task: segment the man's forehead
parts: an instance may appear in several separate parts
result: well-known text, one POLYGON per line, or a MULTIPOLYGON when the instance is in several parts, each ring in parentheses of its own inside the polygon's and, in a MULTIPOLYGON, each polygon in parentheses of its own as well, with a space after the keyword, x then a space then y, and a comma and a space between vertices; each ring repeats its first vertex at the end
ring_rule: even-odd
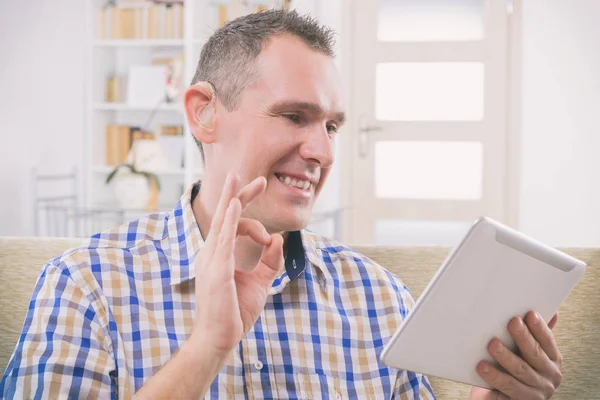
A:
POLYGON ((263 49, 256 60, 255 79, 252 85, 264 106, 271 108, 274 105, 295 105, 307 112, 340 116, 343 112, 341 79, 333 58, 311 48, 299 39, 289 36, 280 36, 272 39, 263 49))
POLYGON ((262 49, 256 60, 256 72, 263 77, 267 79, 275 79, 280 78, 287 82, 296 81, 301 84, 308 80, 321 81, 321 84, 327 83, 333 86, 338 86, 341 82, 339 72, 332 57, 322 52, 316 50, 310 47, 300 39, 288 35, 272 38, 269 44, 262 49))

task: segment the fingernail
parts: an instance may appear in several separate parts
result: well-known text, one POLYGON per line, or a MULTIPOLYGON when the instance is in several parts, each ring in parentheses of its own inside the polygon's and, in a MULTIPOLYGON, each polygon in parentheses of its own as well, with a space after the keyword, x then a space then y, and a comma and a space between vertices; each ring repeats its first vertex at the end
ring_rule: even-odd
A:
POLYGON ((514 332, 519 333, 523 332, 525 328, 523 320, 521 317, 515 317, 515 322, 512 324, 516 325, 514 329, 514 332))
POLYGON ((497 341, 494 345, 494 349, 496 353, 497 354, 503 354, 504 352, 504 347, 500 341, 497 341))
POLYGON ((270 240, 270 235, 266 232, 264 232, 263 235, 266 240, 270 240))
POLYGON ((533 312, 533 323, 535 324, 539 324, 540 322, 540 318, 538 314, 539 313, 533 312))
POLYGON ((483 373, 489 373, 490 370, 488 364, 486 363, 484 363, 482 369, 483 373))

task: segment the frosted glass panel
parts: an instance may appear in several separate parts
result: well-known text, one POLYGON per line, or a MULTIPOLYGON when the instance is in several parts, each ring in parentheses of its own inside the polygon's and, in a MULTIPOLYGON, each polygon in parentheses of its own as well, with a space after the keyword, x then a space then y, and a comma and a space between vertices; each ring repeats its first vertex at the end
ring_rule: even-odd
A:
POLYGON ((375 144, 375 193, 378 198, 433 199, 475 200, 481 198, 482 186, 482 144, 478 142, 422 142, 380 141, 375 144))
POLYGON ((471 41, 482 40, 484 36, 483 10, 483 0, 379 0, 378 40, 383 41, 471 41))
POLYGON ((380 120, 403 121, 471 121, 482 120, 484 115, 484 65, 480 63, 379 63, 376 68, 376 118, 380 120))
POLYGON ((457 244, 466 233, 472 224, 472 221, 430 221, 408 220, 377 220, 375 224, 375 236, 376 244, 383 245, 399 245, 422 246, 434 245, 447 246, 453 246, 457 244))

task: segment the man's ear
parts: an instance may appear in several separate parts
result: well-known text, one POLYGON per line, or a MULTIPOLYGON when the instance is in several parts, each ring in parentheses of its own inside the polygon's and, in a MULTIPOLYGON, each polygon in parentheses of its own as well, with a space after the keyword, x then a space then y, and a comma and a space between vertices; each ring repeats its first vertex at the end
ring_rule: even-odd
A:
POLYGON ((185 93, 184 102, 188 124, 192 133, 200 142, 209 144, 215 141, 213 130, 214 131, 216 120, 216 114, 217 98, 216 91, 211 83, 207 82, 198 82, 190 87, 185 93))

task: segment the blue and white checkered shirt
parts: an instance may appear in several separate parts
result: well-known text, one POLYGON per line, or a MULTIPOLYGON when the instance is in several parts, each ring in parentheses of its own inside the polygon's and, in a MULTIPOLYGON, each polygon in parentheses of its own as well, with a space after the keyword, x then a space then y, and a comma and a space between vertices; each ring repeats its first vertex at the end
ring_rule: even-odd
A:
MULTIPOLYGON (((192 211, 190 187, 172 212, 155 214, 92 237, 86 245, 66 252, 45 265, 35 287, 22 333, 0 384, 0 398, 129 398, 171 358, 188 337, 193 327, 195 304, 193 260, 203 241, 192 211)), ((264 309, 255 325, 240 342, 212 384, 207 399, 313 399, 317 398, 350 399, 434 399, 428 379, 419 374, 386 367, 379 362, 380 353, 415 302, 409 292, 397 277, 359 253, 308 231, 296 234, 296 254, 290 259, 305 261, 292 281, 287 270, 275 279, 264 309)), ((295 250, 290 240, 287 256, 295 250)))

